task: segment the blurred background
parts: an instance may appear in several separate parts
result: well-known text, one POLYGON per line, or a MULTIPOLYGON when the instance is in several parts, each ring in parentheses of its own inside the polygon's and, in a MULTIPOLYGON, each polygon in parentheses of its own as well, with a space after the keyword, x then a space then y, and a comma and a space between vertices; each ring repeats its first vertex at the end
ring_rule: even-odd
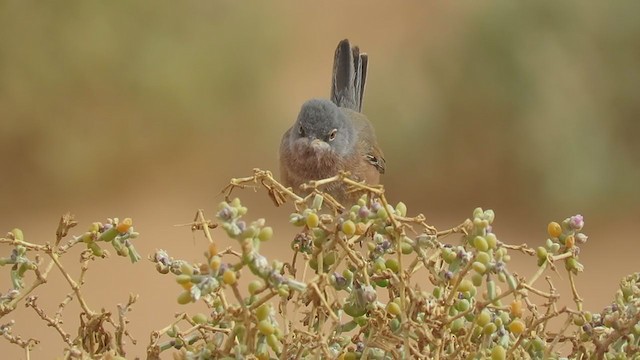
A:
MULTIPOLYGON (((303 101, 313 97, 328 97, 334 49, 340 39, 348 38, 371 56, 364 111, 375 126, 389 167, 382 180, 393 203, 403 199, 411 213, 424 213, 430 223, 443 230, 463 222, 477 205, 497 211, 494 229, 501 241, 539 246, 546 238, 546 223, 580 213, 585 216, 588 239, 580 258, 587 268, 577 281, 587 309, 598 311, 611 301, 621 276, 639 270, 636 224, 640 213, 640 98, 640 2, 627 1, 585 4, 579 1, 517 4, 506 1, 470 3, 314 2, 245 3, 229 2, 68 2, 64 5, 5 0, 0 5, 0 233, 21 227, 27 240, 40 243, 54 240, 59 215, 71 210, 80 224, 76 233, 108 217, 132 217, 141 236, 136 244, 143 257, 162 247, 178 258, 201 262, 206 244, 200 235, 193 237, 188 227, 173 226, 190 222, 199 207, 212 217, 229 178, 251 175, 253 167, 277 171, 277 151, 282 133, 292 124, 303 101)), ((129 346, 130 355, 143 355, 150 331, 168 325, 175 312, 202 310, 196 306, 181 307, 174 301, 180 290, 171 277, 161 277, 147 260, 135 265, 116 257, 92 264, 84 291, 91 307, 115 310, 116 302, 125 302, 130 291, 142 296, 130 317, 137 346, 129 346)), ((237 192, 250 207, 249 218, 266 217, 279 234, 265 250, 267 255, 285 255, 294 230, 285 224, 290 208, 274 210, 264 192, 237 192)), ((63 349, 56 332, 39 321, 31 309, 21 308, 0 320, 1 324, 15 318, 17 335, 42 339, 31 358, 48 359, 63 349)), ((38 293, 42 307, 53 313, 68 290, 56 272, 38 293)), ((535 271, 535 260, 515 258, 512 267, 528 277, 535 271)), ((571 305, 566 273, 553 276, 564 299, 571 305)), ((2 340, 0 350, 12 358, 25 358, 18 348, 2 340)), ((64 328, 74 335, 77 323, 72 302, 64 328)), ((64 258, 72 275, 78 275, 78 251, 64 258)), ((8 268, 1 268, 0 293, 10 289, 8 268)), ((223 245, 228 243, 219 231, 214 233, 223 245)))

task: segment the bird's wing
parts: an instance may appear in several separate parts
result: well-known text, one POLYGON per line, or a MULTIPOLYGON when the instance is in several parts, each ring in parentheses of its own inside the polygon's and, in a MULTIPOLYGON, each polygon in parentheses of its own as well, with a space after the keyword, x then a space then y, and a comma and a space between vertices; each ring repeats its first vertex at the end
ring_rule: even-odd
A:
POLYGON ((370 122, 365 115, 348 110, 342 109, 353 122, 355 130, 358 135, 358 148, 365 158, 368 163, 375 167, 380 174, 384 174, 386 167, 386 163, 383 152, 378 144, 374 129, 370 122))

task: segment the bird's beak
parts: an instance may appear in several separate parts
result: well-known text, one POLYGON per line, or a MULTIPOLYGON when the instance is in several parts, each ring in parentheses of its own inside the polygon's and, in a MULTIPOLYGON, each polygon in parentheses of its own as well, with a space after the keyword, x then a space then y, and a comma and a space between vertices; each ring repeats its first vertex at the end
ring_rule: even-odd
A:
POLYGON ((329 146, 329 144, 319 139, 314 139, 311 141, 311 145, 314 149, 319 150, 327 149, 329 146))

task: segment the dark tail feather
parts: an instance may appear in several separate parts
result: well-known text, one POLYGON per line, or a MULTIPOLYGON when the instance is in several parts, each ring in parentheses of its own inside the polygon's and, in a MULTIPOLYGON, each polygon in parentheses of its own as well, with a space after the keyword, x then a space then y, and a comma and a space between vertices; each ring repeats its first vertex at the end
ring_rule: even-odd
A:
POLYGON ((359 94, 358 103, 358 111, 361 112, 363 106, 363 102, 365 90, 366 81, 368 68, 368 55, 365 53, 361 53, 359 57, 360 57, 360 70, 356 78, 358 79, 358 90, 359 94))
POLYGON ((338 106, 351 109, 357 111, 361 111, 365 84, 368 61, 367 55, 363 53, 361 54, 357 46, 352 47, 347 39, 339 43, 335 53, 331 94, 331 100, 338 106))

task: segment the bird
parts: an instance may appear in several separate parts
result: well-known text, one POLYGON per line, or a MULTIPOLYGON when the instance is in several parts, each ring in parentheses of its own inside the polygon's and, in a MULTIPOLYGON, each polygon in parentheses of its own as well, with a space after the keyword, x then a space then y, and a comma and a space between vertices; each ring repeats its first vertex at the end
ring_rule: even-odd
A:
MULTIPOLYGON (((283 134, 279 151, 280 175, 282 183, 297 193, 305 193, 299 188, 302 184, 335 176, 344 171, 350 173, 350 178, 371 185, 380 183, 380 175, 385 173, 386 165, 383 153, 378 143, 373 125, 362 112, 368 65, 368 55, 360 51, 359 46, 352 46, 347 38, 340 41, 335 51, 330 95, 330 99, 313 98, 303 103, 294 124, 283 134)), ((322 189, 341 203, 356 202, 362 193, 349 191, 348 186, 341 182, 332 182, 322 189)))

